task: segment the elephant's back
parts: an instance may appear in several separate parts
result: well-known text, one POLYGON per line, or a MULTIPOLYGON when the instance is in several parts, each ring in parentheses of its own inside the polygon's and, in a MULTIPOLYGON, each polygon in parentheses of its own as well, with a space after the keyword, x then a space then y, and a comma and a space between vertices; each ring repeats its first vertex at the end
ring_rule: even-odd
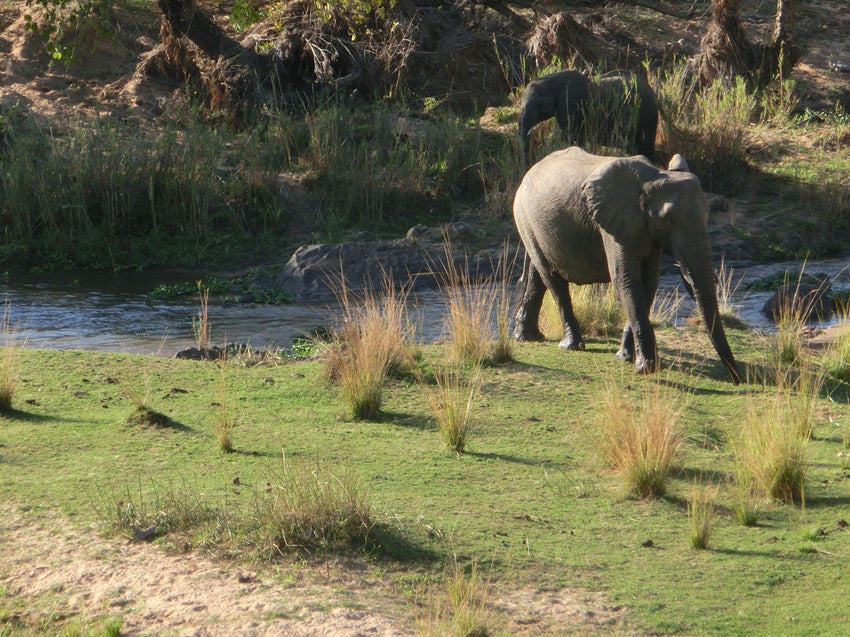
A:
POLYGON ((518 231, 536 267, 556 270, 567 280, 581 284, 609 280, 601 237, 586 208, 582 191, 585 179, 601 162, 610 158, 599 158, 575 147, 551 153, 532 167, 526 174, 517 191, 514 203, 514 216, 518 231))

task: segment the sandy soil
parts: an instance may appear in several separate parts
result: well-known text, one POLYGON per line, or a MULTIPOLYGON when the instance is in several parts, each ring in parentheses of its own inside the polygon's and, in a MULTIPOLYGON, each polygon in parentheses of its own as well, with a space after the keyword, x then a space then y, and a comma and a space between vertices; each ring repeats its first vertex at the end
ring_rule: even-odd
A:
MULTIPOLYGON (((418 618, 426 615, 419 601, 393 588, 392 582, 371 572, 366 562, 330 560, 312 568, 300 563, 269 565, 259 571, 243 564, 226 563, 197 553, 168 554, 155 545, 101 537, 93 531, 78 528, 57 516, 30 513, 6 507, 0 508, 0 590, 17 601, 10 621, 33 627, 42 617, 65 618, 121 617, 123 635, 174 635, 198 637, 239 636, 365 636, 415 635, 418 618)), ((539 592, 527 587, 517 590, 493 590, 488 612, 509 635, 597 634, 616 629, 628 611, 623 607, 610 605, 601 594, 569 589, 539 592)))

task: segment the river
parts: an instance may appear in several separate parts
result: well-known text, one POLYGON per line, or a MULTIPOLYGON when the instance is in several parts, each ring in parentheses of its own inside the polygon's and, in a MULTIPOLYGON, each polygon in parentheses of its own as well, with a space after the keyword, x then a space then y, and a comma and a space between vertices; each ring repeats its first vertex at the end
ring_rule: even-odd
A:
MULTIPOLYGON (((11 325, 17 329, 17 339, 28 347, 154 354, 169 356, 194 344, 193 319, 197 318, 200 306, 196 298, 166 301, 152 299, 148 294, 159 282, 183 283, 196 280, 191 274, 154 272, 134 273, 102 273, 8 276, 0 280, 0 298, 8 303, 11 325)), ((256 304, 210 302, 208 313, 213 344, 236 341, 255 348, 284 347, 313 326, 326 324, 340 314, 337 305, 331 300, 275 306, 256 304)), ((755 330, 770 331, 775 328, 760 310, 772 293, 747 291, 747 284, 784 269, 797 274, 804 266, 799 262, 738 266, 733 269, 733 282, 741 282, 732 300, 739 316, 755 330)), ((420 341, 431 342, 443 336, 446 301, 440 290, 418 292, 408 301, 420 341)), ((837 291, 850 289, 847 258, 807 262, 805 273, 826 273, 833 279, 833 289, 837 291)), ((674 274, 666 274, 662 277, 660 294, 671 293, 680 283, 674 274)), ((686 302, 680 312, 685 316, 691 312, 686 302)))

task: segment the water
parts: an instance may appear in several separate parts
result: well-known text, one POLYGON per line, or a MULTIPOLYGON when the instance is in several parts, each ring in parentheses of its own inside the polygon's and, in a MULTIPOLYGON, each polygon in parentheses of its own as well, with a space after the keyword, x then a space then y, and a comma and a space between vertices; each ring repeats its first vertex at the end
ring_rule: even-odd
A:
MULTIPOLYGON (((18 341, 25 339, 27 347, 172 355, 195 344, 192 320, 197 318, 200 307, 197 299, 164 301, 149 299, 148 292, 161 282, 182 283, 197 280, 192 274, 156 273, 138 273, 31 276, 24 278, 11 277, 0 282, 0 298, 10 302, 12 324, 17 325, 18 341)), ((313 326, 327 324, 340 314, 334 300, 278 306, 210 303, 209 314, 213 342, 239 341, 257 348, 284 347, 313 326)), ((755 330, 770 331, 776 328, 760 311, 771 292, 746 292, 746 284, 783 270, 799 273, 803 265, 798 262, 734 267, 733 282, 742 281, 732 301, 742 319, 755 330)), ((437 290, 420 292, 408 301, 420 341, 429 342, 443 337, 446 300, 437 290)), ((835 291, 850 289, 848 258, 807 262, 805 273, 827 273, 832 279, 835 291)), ((677 274, 662 275, 660 294, 669 293, 681 286, 677 274)), ((690 311, 687 302, 682 311, 686 316, 690 311)), ((831 325, 829 319, 819 326, 831 325)))
MULTIPOLYGON (((95 273, 74 276, 56 275, 33 277, 11 277, 0 282, 0 299, 10 303, 11 324, 17 327, 17 340, 32 348, 71 349, 171 355, 196 344, 192 321, 197 319, 200 308, 199 299, 153 300, 147 295, 159 283, 185 283, 201 278, 185 273, 133 273, 107 274, 95 273)), ((235 341, 259 348, 285 347, 314 326, 327 324, 341 313, 333 298, 325 301, 274 306, 261 304, 218 303, 211 300, 207 309, 213 344, 235 341)), ((426 291, 410 297, 409 308, 422 340, 433 341, 442 335, 445 300, 438 291, 426 291)))

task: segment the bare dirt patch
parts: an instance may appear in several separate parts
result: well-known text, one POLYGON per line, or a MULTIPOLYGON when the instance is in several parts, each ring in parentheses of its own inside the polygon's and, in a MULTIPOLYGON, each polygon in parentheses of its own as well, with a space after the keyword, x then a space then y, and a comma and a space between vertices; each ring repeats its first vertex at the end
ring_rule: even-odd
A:
MULTIPOLYGON (((168 554, 156 545, 103 538, 92 530, 78 528, 57 516, 32 514, 7 507, 0 509, 0 591, 16 601, 9 619, 25 626, 37 626, 42 619, 78 617, 84 621, 99 617, 121 617, 121 635, 181 635, 197 637, 240 636, 321 636, 336 637, 416 635, 417 617, 426 613, 416 598, 399 590, 388 578, 377 575, 365 561, 336 559, 310 566, 298 562, 270 565, 258 570, 249 565, 222 561, 197 553, 168 554)), ((494 594, 490 604, 501 628, 509 635, 606 634, 620 625, 628 609, 609 603, 602 594, 566 588, 542 592, 528 586, 515 590, 503 589, 494 594)))

